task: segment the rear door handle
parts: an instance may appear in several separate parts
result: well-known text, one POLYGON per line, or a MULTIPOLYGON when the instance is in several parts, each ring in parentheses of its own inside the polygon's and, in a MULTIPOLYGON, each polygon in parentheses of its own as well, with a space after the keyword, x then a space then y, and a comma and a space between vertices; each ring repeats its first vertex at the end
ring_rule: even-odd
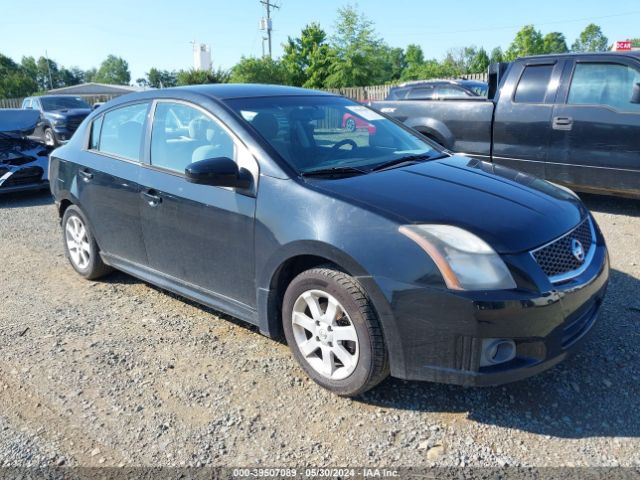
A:
POLYGON ((86 169, 82 169, 78 172, 80 177, 81 177, 87 182, 93 179, 93 174, 90 170, 86 169))
POLYGON ((157 206, 162 202, 162 198, 157 191, 152 189, 146 190, 141 192, 141 197, 146 201, 149 206, 153 207, 157 206))
POLYGON ((554 117, 553 119, 552 128, 556 130, 571 130, 573 125, 573 119, 570 117, 554 117))

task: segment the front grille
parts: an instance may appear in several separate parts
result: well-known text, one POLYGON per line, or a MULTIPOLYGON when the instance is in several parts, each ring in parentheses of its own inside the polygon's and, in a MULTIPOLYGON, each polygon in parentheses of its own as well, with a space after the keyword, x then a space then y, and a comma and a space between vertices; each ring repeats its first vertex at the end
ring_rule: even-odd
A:
POLYGON ((593 229, 591 224, 591 220, 587 218, 576 228, 553 242, 531 252, 533 257, 544 272, 553 281, 558 280, 558 276, 566 276, 571 273, 580 269, 584 265, 587 260, 589 252, 594 244, 593 229), (574 255, 572 245, 574 239, 579 241, 583 248, 585 258, 581 261, 574 255))
POLYGON ((83 115, 81 116, 68 117, 67 120, 67 127, 70 131, 74 132, 82 122, 86 116, 87 115, 83 115))

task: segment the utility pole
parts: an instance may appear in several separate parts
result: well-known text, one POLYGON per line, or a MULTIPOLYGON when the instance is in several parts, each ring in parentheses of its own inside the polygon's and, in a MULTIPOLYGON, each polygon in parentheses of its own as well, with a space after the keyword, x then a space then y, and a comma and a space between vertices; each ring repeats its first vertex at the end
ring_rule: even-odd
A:
POLYGON ((45 51, 45 56, 47 64, 48 73, 49 79, 49 88, 53 90, 52 77, 50 65, 48 54, 46 49, 45 51))
MULTIPOLYGON (((268 54, 271 59, 272 55, 272 30, 271 9, 279 9, 280 7, 270 2, 270 0, 259 0, 265 6, 266 12, 266 18, 263 17, 261 24, 261 29, 266 30, 267 34, 268 48, 268 54)), ((263 38, 263 57, 264 55, 264 42, 265 38, 263 38)))

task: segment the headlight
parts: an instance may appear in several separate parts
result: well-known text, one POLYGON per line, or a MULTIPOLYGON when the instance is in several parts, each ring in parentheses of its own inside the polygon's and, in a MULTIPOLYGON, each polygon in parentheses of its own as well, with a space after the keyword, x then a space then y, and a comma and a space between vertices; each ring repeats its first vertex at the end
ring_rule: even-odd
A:
POLYGON ((56 126, 64 126, 66 124, 66 120, 64 119, 57 119, 53 121, 53 125, 56 126))
POLYGON ((399 231, 417 243, 434 261, 441 273, 448 288, 455 290, 495 290, 516 288, 516 285, 507 267, 497 253, 484 241, 475 235, 463 229, 454 226, 444 225, 407 225, 399 227, 399 231))

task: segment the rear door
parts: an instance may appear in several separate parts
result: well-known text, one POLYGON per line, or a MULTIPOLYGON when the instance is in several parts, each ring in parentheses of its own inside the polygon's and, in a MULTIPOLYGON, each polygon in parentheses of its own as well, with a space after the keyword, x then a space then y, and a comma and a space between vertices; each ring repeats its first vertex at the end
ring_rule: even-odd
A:
POLYGON ((123 106, 110 110, 94 119, 91 125, 91 131, 86 151, 84 152, 82 165, 78 167, 75 178, 81 207, 89 218, 102 253, 116 257, 117 259, 144 265, 147 262, 140 221, 139 201, 140 189, 138 182, 145 127, 150 102, 141 102, 123 106))
POLYGON ((494 122, 492 156, 495 163, 506 165, 544 178, 550 137, 550 124, 553 113, 553 108, 564 60, 542 58, 514 63, 509 71, 508 77, 500 92, 495 111, 494 122))
POLYGON ((640 65, 631 58, 610 56, 581 56, 570 62, 565 70, 565 81, 553 113, 550 155, 547 171, 548 179, 589 189, 640 192, 640 104, 631 102, 634 85, 640 82, 640 65))
POLYGON ((165 275, 202 291, 207 295, 214 294, 222 301, 232 302, 232 306, 256 308, 256 295, 254 265, 254 233, 255 191, 241 192, 234 189, 188 183, 184 174, 186 166, 195 161, 218 157, 232 158, 241 166, 252 172, 257 180, 257 163, 244 145, 232 135, 225 126, 208 112, 193 104, 177 101, 162 100, 155 103, 149 154, 141 176, 142 185, 141 214, 143 231, 151 268, 165 275))

